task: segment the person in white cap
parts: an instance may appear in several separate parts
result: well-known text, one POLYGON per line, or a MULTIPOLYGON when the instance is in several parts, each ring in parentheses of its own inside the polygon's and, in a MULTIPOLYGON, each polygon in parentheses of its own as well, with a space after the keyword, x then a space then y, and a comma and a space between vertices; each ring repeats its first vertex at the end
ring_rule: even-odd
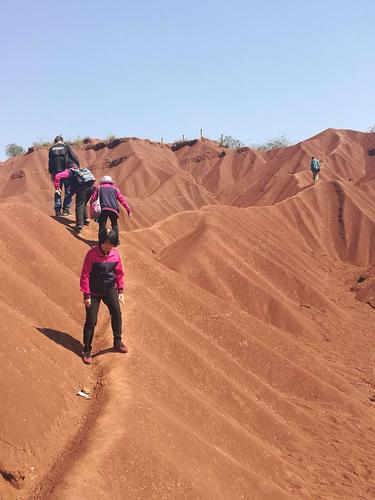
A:
POLYGON ((113 230, 118 234, 118 226, 119 208, 118 201, 125 209, 130 218, 132 215, 132 210, 125 197, 121 193, 118 187, 114 183, 111 176, 105 174, 100 181, 99 185, 96 189, 91 198, 89 203, 94 203, 99 198, 101 208, 101 212, 98 221, 99 225, 98 236, 105 227, 106 229, 107 220, 110 219, 113 230))

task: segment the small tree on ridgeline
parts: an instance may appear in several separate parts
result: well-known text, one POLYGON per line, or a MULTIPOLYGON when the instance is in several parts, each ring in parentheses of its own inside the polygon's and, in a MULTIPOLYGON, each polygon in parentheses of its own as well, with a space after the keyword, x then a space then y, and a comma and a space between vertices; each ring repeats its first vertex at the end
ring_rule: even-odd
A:
POLYGON ((24 150, 20 145, 13 143, 12 143, 5 146, 5 153, 7 158, 12 158, 16 156, 22 155, 25 151, 24 150))
POLYGON ((268 151, 270 150, 283 148, 287 147, 291 145, 291 143, 288 138, 284 135, 279 136, 273 137, 269 139, 264 143, 252 146, 256 149, 264 151, 268 151))
POLYGON ((244 146, 244 143, 237 139, 236 139, 231 136, 226 136, 219 140, 221 146, 222 146, 226 148, 239 148, 244 146))

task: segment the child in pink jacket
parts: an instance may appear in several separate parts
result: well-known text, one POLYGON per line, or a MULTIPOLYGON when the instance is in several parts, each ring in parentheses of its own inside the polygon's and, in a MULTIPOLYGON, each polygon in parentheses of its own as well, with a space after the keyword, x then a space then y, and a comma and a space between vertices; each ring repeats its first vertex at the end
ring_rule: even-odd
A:
POLYGON ((118 187, 114 183, 111 177, 106 175, 101 180, 95 191, 91 196, 90 203, 92 203, 100 197, 101 212, 98 219, 99 227, 98 235, 106 227, 107 219, 109 218, 111 222, 112 228, 118 235, 118 226, 119 208, 118 201, 123 205, 127 212, 130 218, 132 215, 132 210, 125 197, 121 193, 118 187))

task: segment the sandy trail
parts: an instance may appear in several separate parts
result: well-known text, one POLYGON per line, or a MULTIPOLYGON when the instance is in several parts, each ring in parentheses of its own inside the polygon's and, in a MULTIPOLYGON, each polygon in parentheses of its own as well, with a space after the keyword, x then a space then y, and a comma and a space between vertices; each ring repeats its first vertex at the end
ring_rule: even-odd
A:
MULTIPOLYGON (((296 304, 291 307, 285 302, 285 294, 292 286, 284 279, 273 283, 273 292, 279 292, 284 326, 274 317, 275 326, 269 323, 269 311, 257 319, 236 300, 231 303, 215 296, 214 284, 208 293, 200 282, 192 281, 188 268, 194 264, 194 253, 189 260, 181 258, 180 240, 185 253, 189 244, 203 258, 213 252, 210 245, 202 251, 198 245, 211 241, 207 234, 201 235, 202 218, 207 232, 218 211, 207 209, 198 217, 199 223, 180 239, 177 235, 186 225, 180 222, 183 214, 147 230, 123 235, 128 241, 124 249, 128 272, 128 284, 125 329, 133 332, 129 340, 131 349, 126 358, 108 353, 95 360, 103 375, 103 403, 96 419, 85 432, 83 452, 74 450, 74 459, 52 490, 51 498, 79 498, 89 487, 92 498, 176 498, 247 498, 250 490, 255 498, 329 496, 333 498, 350 497, 353 488, 365 496, 371 492, 371 461, 375 451, 375 441, 370 438, 373 426, 371 405, 366 397, 371 387, 371 330, 363 319, 368 307, 361 305, 336 277, 340 271, 348 278, 349 268, 345 265, 331 273, 335 276, 315 290, 310 280, 305 286, 313 298, 320 294, 331 303, 319 300, 314 307, 331 308, 321 321, 315 317, 318 310, 296 304), (139 248, 144 240, 149 247, 151 233, 164 247, 157 255, 149 250, 141 253, 139 248), (352 353, 359 340, 361 365, 352 353), (294 324, 298 315, 302 317, 295 332, 294 324), (180 262, 177 277, 174 261, 180 262), (310 328, 313 338, 307 340, 310 328), (185 305, 181 315, 179 304, 185 305), (163 237, 163 229, 170 242, 163 237)), ((257 279, 275 280, 275 268, 272 273, 264 272, 264 265, 253 258, 251 272, 258 271, 257 279)), ((228 241, 228 231, 215 228, 216 245, 220 248, 228 241)), ((265 247, 254 246, 254 257, 265 253, 265 247)), ((241 258, 241 246, 237 240, 234 253, 241 258)), ((321 270, 318 262, 311 271, 316 276, 321 270)), ((239 233, 232 222, 233 242, 239 233)), ((303 279, 295 268, 294 280, 303 279)), ((249 259, 248 243, 242 247, 249 259)), ((106 330, 106 343, 110 343, 110 332, 106 330)), ((219 281, 216 287, 217 291, 225 285, 219 281)), ((231 264, 238 270, 238 261, 231 264)), ((100 340, 99 349, 106 347, 100 340)))

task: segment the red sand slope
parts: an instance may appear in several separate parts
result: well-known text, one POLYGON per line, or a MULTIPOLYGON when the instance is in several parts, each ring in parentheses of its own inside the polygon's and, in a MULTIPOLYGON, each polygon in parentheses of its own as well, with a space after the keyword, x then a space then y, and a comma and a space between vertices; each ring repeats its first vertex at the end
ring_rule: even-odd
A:
POLYGON ((366 151, 375 145, 375 135, 343 130, 330 130, 290 148, 269 153, 225 150, 209 140, 173 150, 168 146, 133 139, 114 143, 96 143, 78 152, 84 164, 91 165, 97 177, 108 173, 115 178, 135 209, 134 220, 121 219, 122 252, 128 276, 123 325, 130 351, 126 356, 104 351, 111 344, 110 317, 102 310, 93 348, 99 353, 91 367, 84 366, 79 357, 83 311, 78 285, 81 262, 97 232, 94 225, 78 238, 51 217, 51 184, 45 172, 46 150, 39 150, 0 166, 0 219, 2 223, 0 277, 1 343, 0 498, 87 498, 137 498, 372 498, 375 494, 374 464, 375 460, 374 405, 369 398, 375 391, 373 368, 374 282, 374 159, 366 151), (322 181, 312 186, 308 167, 311 154, 322 159, 322 181), (84 385, 95 394, 91 403, 74 395, 84 385))

